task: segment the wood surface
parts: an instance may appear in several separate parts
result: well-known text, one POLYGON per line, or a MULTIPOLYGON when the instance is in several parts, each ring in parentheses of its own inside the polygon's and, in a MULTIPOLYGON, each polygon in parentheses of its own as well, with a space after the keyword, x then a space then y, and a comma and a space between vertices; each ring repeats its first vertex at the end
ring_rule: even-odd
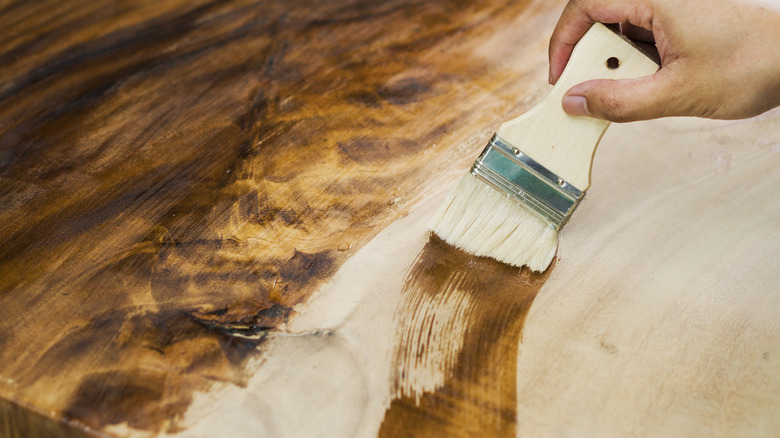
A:
POLYGON ((774 191, 780 183, 780 112, 745 121, 664 120, 611 127, 602 141, 593 169, 593 187, 562 235, 557 262, 544 274, 533 274, 458 252, 428 235, 426 222, 499 124, 527 110, 546 93, 546 43, 564 2, 534 1, 325 2, 193 1, 126 2, 20 1, 0 3, 0 408, 0 432, 12 437, 46 433, 62 436, 746 436, 777 437, 780 433, 780 308, 777 285, 780 268, 780 203, 774 191))

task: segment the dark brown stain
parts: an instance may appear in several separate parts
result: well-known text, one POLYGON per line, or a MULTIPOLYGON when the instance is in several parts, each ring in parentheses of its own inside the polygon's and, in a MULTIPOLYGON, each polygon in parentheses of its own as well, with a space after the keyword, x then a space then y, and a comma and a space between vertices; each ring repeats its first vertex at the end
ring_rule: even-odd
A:
POLYGON ((301 303, 334 274, 348 256, 403 212, 403 201, 420 195, 430 175, 453 164, 430 145, 467 136, 484 126, 484 108, 465 110, 458 103, 499 88, 515 99, 528 89, 524 82, 484 67, 484 59, 469 56, 494 30, 523 14, 529 2, 430 1, 365 1, 166 0, 151 2, 12 0, 0 8, 0 260, 0 392, 79 427, 101 429, 121 422, 141 431, 177 431, 195 392, 208 390, 214 382, 244 385, 246 362, 261 351, 265 333, 281 328, 301 303))
POLYGON ((380 98, 376 91, 362 90, 358 90, 351 92, 345 96, 346 100, 352 103, 372 108, 377 108, 381 107, 382 103, 380 98))
POLYGON ((377 94, 384 100, 393 105, 403 105, 418 101, 424 98, 426 94, 430 93, 432 84, 430 78, 426 80, 415 78, 405 78, 385 84, 377 88, 377 94))
POLYGON ((260 310, 253 314, 242 308, 222 309, 210 312, 194 312, 190 314, 199 322, 205 325, 222 331, 229 335, 252 339, 262 339, 267 332, 287 323, 292 310, 275 302, 271 307, 260 310))
POLYGON ((310 254, 295 250, 287 263, 280 265, 279 270, 280 278, 285 282, 299 288, 304 286, 313 280, 319 280, 326 279, 335 271, 334 267, 332 251, 324 251, 310 254))
POLYGON ((96 373, 88 376, 78 389, 70 406, 63 412, 67 416, 79 418, 89 424, 118 424, 126 421, 130 427, 147 429, 151 425, 157 425, 167 420, 176 421, 176 414, 181 414, 179 409, 161 405, 166 385, 166 376, 162 373, 144 373, 137 371, 130 373, 119 371, 112 371, 103 373, 96 373), (99 410, 107 411, 100 417, 99 410))
POLYGON ((396 158, 409 154, 418 150, 419 146, 415 143, 405 139, 398 139, 392 138, 388 139, 367 137, 361 137, 338 143, 339 150, 349 160, 357 163, 366 164, 381 164, 390 160, 396 158))
POLYGON ((262 334, 277 327, 280 318, 284 319, 290 310, 276 307, 257 314, 255 321, 249 321, 246 317, 232 322, 227 314, 216 316, 182 312, 141 313, 135 314, 132 309, 117 310, 101 315, 83 326, 72 329, 39 359, 38 366, 44 369, 58 369, 62 372, 74 372, 79 369, 92 369, 84 377, 62 413, 63 418, 76 421, 97 429, 106 425, 126 423, 131 427, 143 430, 176 432, 195 392, 207 389, 215 380, 224 381, 243 386, 247 377, 243 370, 244 362, 256 352, 263 339, 262 334), (111 354, 97 355, 90 354, 97 348, 111 354))
POLYGON ((408 274, 401 306, 397 309, 396 320, 404 320, 408 314, 420 314, 421 325, 400 323, 397 327, 393 371, 393 384, 396 394, 385 416, 379 435, 384 437, 413 436, 515 436, 517 359, 524 321, 537 294, 552 271, 555 263, 543 273, 510 267, 491 259, 476 257, 454 248, 435 236, 431 237, 408 274), (442 343, 452 349, 453 336, 463 336, 459 350, 445 352, 453 354, 454 360, 442 370, 444 375, 442 382, 433 390, 415 395, 404 392, 415 366, 426 363, 424 356, 432 350, 439 356, 442 343), (437 319, 452 319, 454 314, 458 319, 451 323, 464 325, 460 331, 448 324, 445 330, 437 332, 429 321, 437 319), (449 300, 457 305, 438 307, 429 303, 449 300), (443 308, 449 315, 439 314, 443 308))

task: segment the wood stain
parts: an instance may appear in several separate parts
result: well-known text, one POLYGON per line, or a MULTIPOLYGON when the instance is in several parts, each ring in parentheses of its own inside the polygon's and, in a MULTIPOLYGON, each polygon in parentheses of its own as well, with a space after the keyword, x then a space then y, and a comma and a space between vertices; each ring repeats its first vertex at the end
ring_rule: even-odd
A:
POLYGON ((515 436, 516 398, 516 365, 524 321, 534 299, 553 269, 555 262, 543 273, 510 267, 491 259, 475 257, 459 250, 432 235, 409 272, 396 315, 396 333, 394 346, 393 379, 394 398, 385 416, 380 432, 381 437, 408 436, 515 436))
MULTIPOLYGON (((214 382, 246 383, 245 362, 261 350, 264 332, 275 330, 364 243, 402 213, 406 200, 419 196, 430 175, 453 164, 442 149, 430 146, 449 137, 461 138, 485 126, 485 107, 494 112, 512 110, 485 90, 503 89, 514 102, 529 89, 515 74, 497 73, 469 55, 523 13, 531 2, 404 1, 296 2, 173 0, 122 5, 101 0, 85 5, 71 0, 35 2, 12 1, 1 8, 0 29, 6 29, 0 53, 0 173, 0 378, 0 398, 25 402, 60 419, 101 431, 117 425, 151 433, 178 431, 195 392, 208 390, 214 382), (477 102, 463 108, 455 102, 477 102)), ((512 53, 512 41, 492 48, 512 53)))

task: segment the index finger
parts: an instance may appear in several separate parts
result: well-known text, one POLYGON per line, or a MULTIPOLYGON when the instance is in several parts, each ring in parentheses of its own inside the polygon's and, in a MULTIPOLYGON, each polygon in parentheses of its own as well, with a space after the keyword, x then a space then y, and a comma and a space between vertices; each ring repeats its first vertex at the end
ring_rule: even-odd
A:
POLYGON ((598 0, 570 0, 566 6, 552 34, 549 47, 550 83, 554 84, 560 76, 570 57, 574 46, 591 26, 596 22, 609 23, 629 23, 652 32, 652 2, 644 1, 598 0))
POLYGON ((574 46, 592 25, 596 22, 589 14, 582 9, 576 1, 570 0, 566 6, 552 34, 549 45, 549 78, 550 84, 555 84, 562 73, 570 57, 574 46))

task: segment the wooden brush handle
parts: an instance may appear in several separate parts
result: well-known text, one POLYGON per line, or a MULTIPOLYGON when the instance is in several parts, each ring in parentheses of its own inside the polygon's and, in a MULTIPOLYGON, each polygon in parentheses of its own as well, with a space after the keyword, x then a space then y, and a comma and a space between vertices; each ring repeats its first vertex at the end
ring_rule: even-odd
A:
POLYGON ((561 102, 564 94, 574 85, 591 79, 629 79, 653 74, 659 67, 655 62, 629 42, 600 23, 595 23, 576 45, 564 71, 556 84, 542 102, 518 118, 505 122, 497 132, 500 137, 582 191, 590 187, 590 170, 595 149, 610 122, 588 117, 572 117, 563 111, 561 102))

